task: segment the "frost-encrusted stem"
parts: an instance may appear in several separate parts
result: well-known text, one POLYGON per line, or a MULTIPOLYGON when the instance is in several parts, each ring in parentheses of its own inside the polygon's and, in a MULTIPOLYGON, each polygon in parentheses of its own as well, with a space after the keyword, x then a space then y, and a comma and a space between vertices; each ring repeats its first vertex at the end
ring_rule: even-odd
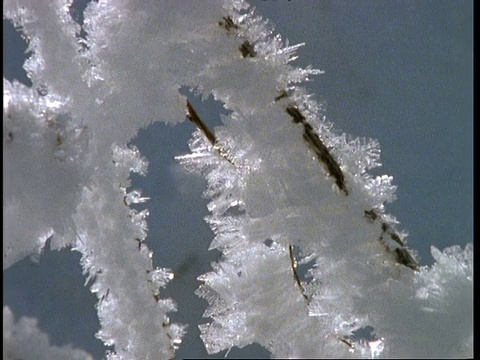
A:
MULTIPOLYGON (((198 291, 211 305, 205 314, 214 320, 200 327, 208 352, 215 352, 255 341, 269 349, 274 356, 288 357, 295 356, 345 356, 351 352, 361 356, 375 357, 381 355, 408 354, 408 350, 396 348, 394 333, 376 315, 378 308, 369 305, 379 293, 385 301, 380 311, 397 313, 399 305, 411 296, 407 290, 385 292, 386 284, 394 282, 402 289, 416 288, 413 281, 421 270, 413 252, 406 247, 403 233, 395 229, 396 219, 384 213, 384 202, 394 200, 395 187, 388 176, 371 177, 366 171, 380 165, 378 144, 374 141, 363 143, 358 140, 347 142, 345 135, 338 135, 331 124, 326 121, 320 106, 294 84, 308 79, 308 75, 319 72, 309 69, 294 69, 287 64, 293 59, 296 47, 284 46, 279 36, 273 36, 273 29, 257 15, 227 5, 225 13, 218 22, 231 49, 224 56, 222 63, 229 62, 238 74, 236 81, 226 83, 219 73, 214 85, 209 78, 197 77, 202 89, 209 91, 232 112, 210 137, 229 145, 230 154, 235 159, 236 169, 230 169, 196 131, 190 145, 193 154, 177 157, 189 169, 195 169, 203 174, 208 182, 207 194, 212 200, 208 207, 212 214, 208 221, 216 234, 211 247, 222 250, 223 256, 211 273, 199 277, 206 284, 198 291), (317 258, 315 267, 309 270, 308 292, 299 278, 292 250, 295 245, 317 258), (255 321, 256 314, 268 314, 273 303, 282 322, 271 322, 267 330, 255 321), (290 280, 283 279, 288 286, 281 295, 272 291, 272 283, 281 288, 279 282, 289 273, 290 280), (303 330, 303 338, 292 337, 290 332, 283 331, 291 326, 303 330), (270 262, 282 252, 290 261, 281 265, 270 262), (323 173, 312 163, 310 149, 323 166, 323 173), (308 300, 290 304, 291 299, 300 297, 308 300), (249 283, 251 291, 244 291, 245 281, 249 283), (273 269, 283 268, 282 275, 273 269), (241 92, 247 86, 250 93, 241 92)), ((405 334, 404 341, 415 341, 415 334, 405 334)))
POLYGON ((161 288, 175 277, 171 270, 154 266, 146 238, 148 211, 129 208, 148 200, 137 190, 129 190, 131 172, 146 173, 147 163, 136 148, 126 145, 139 130, 154 121, 183 122, 186 117, 198 127, 189 143, 192 153, 176 158, 188 168, 204 175, 207 182, 206 196, 210 198, 208 222, 215 235, 209 248, 221 250, 222 257, 212 265, 212 271, 198 277, 203 283, 196 292, 210 303, 204 314, 210 321, 199 326, 208 353, 259 343, 277 357, 411 357, 471 355, 472 347, 473 247, 432 250, 436 263, 431 267, 421 267, 407 245, 394 217, 385 213, 384 203, 395 200, 395 188, 389 175, 374 177, 367 172, 380 165, 380 150, 377 141, 354 139, 339 133, 326 118, 324 110, 300 84, 323 71, 291 66, 301 44, 291 46, 243 0, 205 0, 191 2, 187 11, 183 2, 93 0, 87 7, 83 24, 77 24, 70 16, 72 1, 36 2, 6 1, 5 15, 21 28, 33 53, 25 66, 34 88, 4 81, 4 149, 6 154, 5 221, 11 225, 4 239, 4 258, 7 267, 26 255, 40 251, 50 236, 54 248, 70 245, 82 253, 82 263, 91 290, 98 296, 97 309, 101 326, 97 336, 115 349, 106 355, 112 359, 153 359, 174 357, 186 327, 171 322, 167 314, 176 308, 173 300, 163 298, 161 288), (231 112, 216 129, 209 129, 189 100, 177 92, 184 85, 206 96, 211 94, 231 112), (306 273, 301 275, 299 263, 314 261, 306 273), (18 219, 30 218, 28 225, 18 219))

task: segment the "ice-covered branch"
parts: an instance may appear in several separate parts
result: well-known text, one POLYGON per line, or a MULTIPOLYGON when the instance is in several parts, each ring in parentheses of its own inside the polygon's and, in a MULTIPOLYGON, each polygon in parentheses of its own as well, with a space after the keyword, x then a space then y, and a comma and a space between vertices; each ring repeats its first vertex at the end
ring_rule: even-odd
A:
POLYGON ((271 24, 240 0, 193 1, 189 3, 123 0, 90 2, 80 23, 71 18, 72 1, 8 1, 4 4, 4 15, 20 28, 32 54, 24 66, 33 84, 31 88, 4 80, 5 222, 9 225, 4 233, 4 269, 32 253, 39 253, 50 237, 53 249, 69 246, 82 254, 81 262, 90 288, 98 297, 97 310, 101 326, 97 336, 114 350, 106 355, 113 359, 153 359, 174 357, 186 327, 169 321, 168 313, 177 309, 173 300, 164 298, 161 289, 175 276, 170 269, 153 267, 152 254, 146 243, 148 209, 134 210, 129 205, 147 202, 139 190, 128 190, 131 172, 146 174, 148 162, 135 147, 126 145, 140 129, 155 121, 178 123, 188 119, 197 126, 190 143, 191 153, 176 158, 189 170, 201 173, 207 181, 206 196, 210 198, 208 222, 215 235, 210 247, 223 253, 210 272, 199 277, 203 283, 195 293, 210 302, 205 314, 209 322, 199 326, 208 353, 258 342, 276 357, 437 357, 471 355, 473 346, 472 327, 473 293, 472 246, 431 250, 436 262, 432 267, 421 266, 394 217, 385 213, 385 203, 395 200, 395 188, 389 175, 373 176, 367 172, 381 165, 379 144, 375 140, 355 139, 339 132, 326 118, 325 110, 300 84, 323 72, 309 67, 302 69, 291 65, 301 44, 292 46, 276 34, 271 24), (213 95, 230 113, 222 117, 222 125, 211 130, 189 100, 178 92, 183 85, 204 96, 213 95), (458 323, 454 330, 447 324, 458 323))
MULTIPOLYGON (((380 165, 378 144, 374 141, 348 140, 345 135, 337 134, 325 119, 321 107, 296 85, 300 73, 305 81, 314 70, 293 69, 287 64, 292 54, 264 21, 252 13, 233 12, 225 15, 219 23, 227 36, 236 39, 231 51, 237 51, 237 77, 219 76, 212 92, 233 114, 223 117, 223 126, 216 129, 215 135, 200 125, 191 142, 192 155, 177 157, 189 169, 197 169, 209 181, 206 193, 212 200, 208 206, 212 214, 208 221, 216 235, 211 247, 222 251, 223 256, 211 273, 199 277, 204 283, 197 293, 211 304, 205 315, 214 321, 199 327, 208 351, 213 352, 257 341, 278 357, 302 357, 347 356, 350 352, 364 356, 454 356, 466 350, 462 345, 471 340, 471 321, 463 322, 466 332, 455 340, 456 347, 431 346, 448 334, 448 327, 443 328, 445 333, 434 340, 419 342, 431 324, 431 314, 421 304, 428 296, 417 303, 411 301, 420 294, 418 278, 428 278, 429 269, 420 267, 413 252, 406 247, 403 233, 397 230, 395 218, 384 213, 384 202, 393 201, 395 188, 389 176, 372 177, 366 171, 380 165), (300 281, 290 254, 293 244, 303 250, 303 257, 315 258, 315 264, 308 274, 311 278, 304 286, 300 281), (412 314, 411 321, 399 321, 406 313, 412 314), (411 329, 402 333, 401 327, 411 329)), ((463 255, 459 253, 448 266, 457 267, 456 260, 468 269, 452 281, 466 284, 461 297, 472 306, 468 284, 471 278, 471 249, 466 249, 463 255)), ((451 301, 445 292, 443 301, 451 301)))

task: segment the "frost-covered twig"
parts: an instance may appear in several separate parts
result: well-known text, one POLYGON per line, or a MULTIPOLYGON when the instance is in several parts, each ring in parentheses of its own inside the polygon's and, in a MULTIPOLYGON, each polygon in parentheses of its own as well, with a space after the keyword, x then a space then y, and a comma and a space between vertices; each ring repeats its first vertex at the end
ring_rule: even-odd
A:
POLYGON ((210 247, 223 253, 210 272, 199 276, 203 283, 196 293, 210 302, 205 314, 209 322, 199 326, 208 353, 258 343, 277 357, 389 357, 468 356, 472 351, 472 247, 431 250, 437 262, 431 267, 421 267, 407 245, 394 217, 385 213, 384 203, 394 200, 395 187, 390 176, 371 176, 368 171, 380 165, 378 142, 346 139, 326 118, 322 107, 300 85, 321 70, 296 68, 291 65, 301 44, 291 46, 243 0, 218 0, 191 2, 187 12, 181 2, 136 1, 132 0, 90 2, 82 25, 74 22, 70 15, 72 1, 60 0, 53 2, 6 1, 5 16, 21 27, 32 54, 25 66, 33 85, 31 89, 4 80, 4 145, 7 174, 4 208, 9 229, 4 236, 5 267, 34 252, 40 252, 49 237, 54 249, 69 245, 82 254, 81 262, 91 289, 98 297, 97 310, 101 326, 97 336, 113 349, 108 358, 142 359, 173 358, 185 331, 185 326, 169 322, 168 313, 176 309, 174 301, 163 297, 161 290, 175 275, 167 268, 154 268, 146 240, 148 209, 134 210, 129 205, 146 201, 138 189, 127 193, 131 172, 146 174, 147 162, 135 147, 126 145, 139 129, 155 121, 175 123, 185 121, 185 103, 188 117, 197 127, 189 144, 192 152, 176 158, 189 169, 201 173, 207 181, 208 221, 215 235, 210 247), (223 118, 221 126, 210 130, 188 100, 177 92, 182 85, 212 96, 232 112, 223 118), (295 264, 314 260, 303 281, 295 264), (28 227, 17 219, 29 217, 28 227), (454 332, 448 324, 459 323, 454 332))
MULTIPOLYGON (((279 38, 270 36, 273 31, 258 17, 231 9, 218 24, 226 30, 226 36, 238 38, 238 42, 232 46, 232 51, 237 47, 244 62, 242 76, 256 85, 250 95, 214 90, 213 94, 234 112, 223 120, 224 126, 217 128, 216 140, 227 144, 236 165, 235 169, 226 166, 196 132, 191 143, 192 155, 178 157, 189 169, 196 168, 206 177, 208 184, 207 194, 212 200, 208 207, 213 215, 207 219, 216 235, 211 247, 222 250, 223 256, 212 272, 200 277, 204 284, 197 293, 209 301, 210 307, 204 315, 214 321, 199 327, 208 351, 212 352, 257 342, 269 349, 275 357, 306 357, 347 356, 350 352, 364 356, 413 356, 417 354, 432 355, 430 347, 398 345, 416 341, 419 332, 403 332, 404 339, 399 341, 391 328, 382 322, 387 318, 382 313, 397 313, 399 305, 412 297, 412 293, 399 288, 415 290, 416 272, 423 273, 412 252, 405 246, 404 234, 395 229, 396 219, 384 213, 384 202, 393 200, 395 187, 391 185, 391 177, 381 176, 374 179, 365 171, 380 164, 375 141, 361 145, 357 140, 347 143, 321 115, 320 108, 302 89, 292 85, 298 81, 298 74, 308 75, 310 70, 292 69, 287 64, 292 56, 291 47, 281 48, 279 38), (316 257, 316 265, 309 273, 308 294, 296 271, 292 245, 299 246, 307 254, 316 257), (326 175, 316 173, 307 149, 301 146, 303 138, 324 167, 326 175), (370 306, 379 295, 383 300, 381 308, 370 306), (342 196, 331 185, 331 177, 342 196), (290 122, 282 113, 282 109, 291 117, 290 122), (307 303, 298 300, 299 296, 307 299, 307 303), (300 135, 296 125, 302 124, 300 135), (258 314, 265 315, 258 322, 258 314), (291 333, 301 333, 298 338, 291 333), (295 293, 296 286, 302 290, 295 293)), ((429 324, 428 314, 421 315, 415 310, 418 305, 413 302, 411 310, 402 309, 417 314, 419 323, 429 324)))

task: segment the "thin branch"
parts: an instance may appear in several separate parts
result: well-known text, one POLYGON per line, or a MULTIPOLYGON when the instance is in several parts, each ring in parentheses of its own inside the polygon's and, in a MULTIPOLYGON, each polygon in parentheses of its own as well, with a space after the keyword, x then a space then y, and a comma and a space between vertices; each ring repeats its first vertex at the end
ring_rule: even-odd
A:
POLYGON ((215 146, 216 142, 216 138, 212 132, 200 118, 188 99, 187 100, 187 118, 198 127, 207 138, 211 144, 215 146))
POLYGON ((232 156, 220 145, 219 145, 217 140, 215 136, 205 123, 201 120, 199 116, 187 98, 187 117, 190 121, 196 125, 223 158, 224 158, 234 166, 234 162, 232 156))
POLYGON ((291 266, 294 276, 294 278, 297 284, 301 291, 303 297, 308 301, 310 301, 309 297, 305 294, 306 291, 300 279, 296 269, 297 267, 297 262, 293 254, 293 245, 289 245, 289 253, 291 266))
MULTIPOLYGON (((338 188, 348 196, 348 191, 346 187, 344 175, 339 165, 330 153, 328 149, 321 140, 318 134, 316 134, 313 128, 306 120, 305 116, 300 112, 296 106, 291 105, 286 108, 286 112, 291 116, 294 123, 301 123, 304 127, 304 132, 303 136, 316 154, 319 160, 324 164, 327 171, 330 175, 334 177, 338 188)), ((275 100, 276 100, 282 97, 276 97, 275 100)))
POLYGON ((383 244, 388 251, 393 253, 397 262, 414 270, 415 271, 419 271, 419 264, 412 252, 401 239, 399 234, 392 226, 382 219, 381 215, 377 214, 377 212, 373 209, 364 211, 364 216, 372 222, 379 221, 381 225, 382 232, 378 240, 383 244), (384 239, 384 235, 388 235, 393 241, 400 246, 394 249, 394 250, 387 246, 384 239))

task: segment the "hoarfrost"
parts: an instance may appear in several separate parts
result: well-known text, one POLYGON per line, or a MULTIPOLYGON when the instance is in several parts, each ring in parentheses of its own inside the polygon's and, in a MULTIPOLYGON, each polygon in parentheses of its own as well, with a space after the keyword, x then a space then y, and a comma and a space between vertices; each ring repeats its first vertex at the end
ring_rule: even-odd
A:
POLYGON ((4 207, 9 229, 4 236, 4 268, 39 250, 51 236, 54 249, 69 244, 82 253, 81 263, 91 289, 98 297, 97 311, 102 326, 96 336, 115 349, 106 358, 172 358, 187 328, 171 322, 166 313, 177 310, 173 299, 163 299, 159 290, 175 277, 170 269, 153 268, 152 253, 146 244, 148 209, 130 209, 130 205, 148 201, 138 190, 128 192, 131 171, 145 176, 149 164, 136 147, 126 145, 139 129, 155 121, 177 123, 189 118, 198 126, 189 144, 192 153, 177 157, 187 170, 201 173, 207 181, 208 221, 215 235, 210 247, 223 253, 210 272, 198 277, 203 283, 196 293, 210 303, 204 315, 212 320, 199 326, 208 353, 259 343, 277 357, 413 356, 470 354, 472 347, 472 246, 431 251, 437 263, 429 268, 419 266, 414 252, 409 249, 394 217, 384 213, 384 203, 394 201, 396 187, 388 174, 374 177, 366 172, 380 165, 380 150, 376 140, 352 139, 338 132, 326 118, 325 111, 300 84, 323 72, 309 67, 302 69, 291 66, 302 44, 290 45, 243 0, 191 2, 189 8, 174 2, 132 1, 89 2, 82 25, 75 23, 68 13, 70 2, 6 2, 4 15, 22 28, 32 53, 25 66, 34 88, 30 89, 4 80, 4 148, 7 170, 4 207), (211 131, 193 115, 191 106, 178 91, 184 85, 206 96, 210 94, 232 112, 222 119, 223 125, 211 131), (315 262, 308 272, 312 279, 307 285, 298 276, 296 247, 315 262), (459 329, 452 330, 447 324, 459 321, 459 329), (22 189, 15 186, 22 177, 22 189), (41 208, 56 209, 48 214, 41 208), (28 225, 18 219, 30 218, 28 225), (79 39, 80 29, 87 35, 79 39))
MULTIPOLYGON (((247 93, 231 91, 227 77, 217 78, 219 84, 210 92, 233 113, 223 118, 223 126, 215 129, 215 135, 236 134, 228 146, 231 163, 207 143, 200 130, 196 131, 190 145, 193 154, 177 157, 187 169, 199 171, 207 179, 206 195, 211 198, 208 208, 212 215, 206 218, 215 234, 211 247, 222 250, 223 256, 213 267, 213 271, 200 277, 204 284, 197 293, 209 300, 210 306, 205 315, 212 318, 212 322, 198 326, 209 353, 257 342, 279 357, 346 356, 397 356, 400 342, 403 349, 409 348, 408 341, 422 349, 413 332, 401 342, 382 322, 386 318, 375 312, 399 314, 408 310, 403 305, 412 295, 413 282, 427 271, 418 265, 415 253, 405 246, 406 233, 396 229, 397 222, 393 216, 384 213, 384 203, 394 201, 396 188, 388 174, 372 177, 366 171, 381 165, 378 143, 374 140, 347 139, 346 135, 338 134, 325 118, 322 108, 303 89, 289 85, 305 80, 318 71, 293 69, 288 64, 299 46, 291 47, 275 35, 268 23, 251 11, 244 14, 231 11, 221 24, 226 30, 225 36, 230 39, 234 34, 244 59, 234 74, 244 82, 259 78, 263 81, 247 93), (309 273, 314 277, 307 291, 296 273, 296 261, 287 250, 293 246, 299 246, 307 253, 317 254, 316 265, 309 273), (344 333, 334 330, 346 323, 351 324, 350 332, 344 333), (243 212, 232 216, 228 209, 240 205, 243 212), (376 303, 380 293, 384 300, 379 307, 366 305, 376 303), (369 336, 359 336, 364 329, 376 329, 369 336), (264 245, 266 238, 279 245, 270 248, 264 245), (402 291, 394 291, 391 284, 398 284, 402 291)), ((209 88, 200 80, 204 92, 209 88)))

